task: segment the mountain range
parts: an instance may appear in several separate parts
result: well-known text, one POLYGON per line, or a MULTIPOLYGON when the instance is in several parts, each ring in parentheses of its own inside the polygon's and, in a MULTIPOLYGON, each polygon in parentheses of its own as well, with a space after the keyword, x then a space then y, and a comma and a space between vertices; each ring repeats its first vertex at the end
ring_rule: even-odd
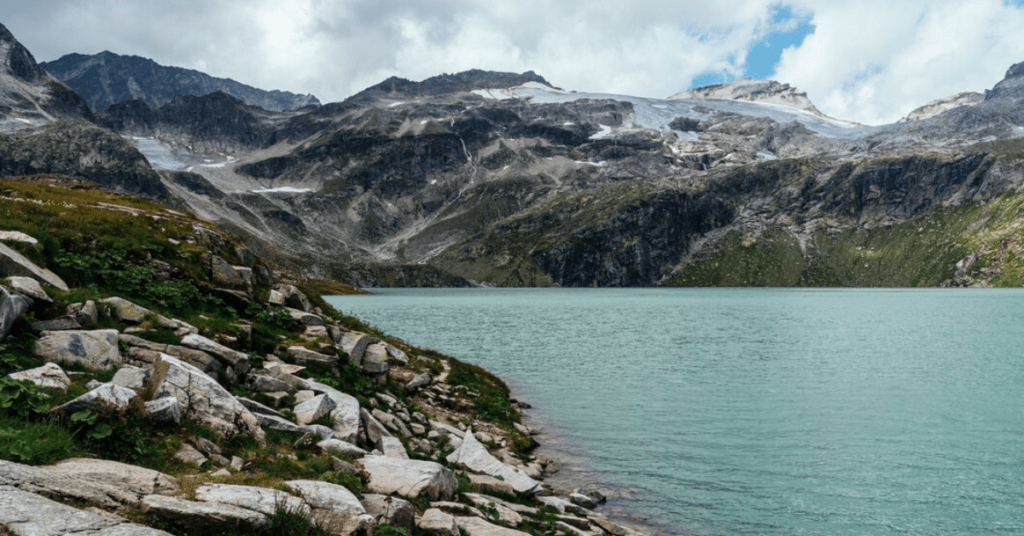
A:
MULTIPOLYGON (((157 197, 252 239, 253 248, 286 258, 308 274, 365 285, 764 286, 1019 286, 1024 275, 1024 249, 1017 232, 1024 205, 1024 89, 1024 63, 1010 67, 1004 80, 984 94, 960 95, 923 106, 896 124, 869 127, 823 115, 801 91, 779 82, 743 80, 659 99, 565 91, 536 74, 478 71, 442 75, 419 82, 392 78, 338 103, 273 110, 222 91, 193 96, 157 76, 147 95, 164 95, 160 100, 132 94, 103 106, 63 105, 64 112, 41 114, 20 95, 74 94, 47 74, 30 81, 16 74, 40 69, 26 52, 0 56, 0 97, 14 104, 0 111, 0 174, 57 173, 81 176, 113 188, 157 197)), ((24 50, 4 29, 2 50, 24 50)))
POLYGON ((152 107, 158 107, 169 102, 182 95, 201 96, 220 91, 233 96, 248 104, 269 110, 278 111, 320 105, 319 99, 312 95, 301 95, 277 90, 267 91, 245 85, 230 79, 216 78, 199 71, 176 67, 162 66, 152 60, 135 56, 118 55, 107 51, 95 55, 69 54, 54 61, 40 64, 41 68, 66 84, 84 98, 93 110, 102 111, 125 100, 140 99, 152 107))

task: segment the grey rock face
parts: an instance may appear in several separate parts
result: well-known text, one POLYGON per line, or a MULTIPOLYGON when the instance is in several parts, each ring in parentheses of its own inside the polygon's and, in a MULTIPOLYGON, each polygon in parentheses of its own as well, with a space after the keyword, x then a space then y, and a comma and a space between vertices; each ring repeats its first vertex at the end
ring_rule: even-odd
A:
POLYGON ((236 506, 259 512, 268 516, 273 516, 279 505, 290 511, 310 514, 310 507, 299 499, 286 493, 277 490, 259 487, 221 484, 206 484, 196 489, 195 495, 198 500, 206 502, 224 504, 236 506))
POLYGON ((374 517, 378 525, 385 524, 406 530, 406 534, 413 534, 416 522, 416 508, 410 503, 400 498, 375 494, 366 494, 361 502, 368 514, 374 517))
POLYGON ((159 398, 171 396, 177 398, 181 404, 184 418, 206 426, 225 437, 238 433, 252 437, 262 444, 266 439, 257 419, 221 385, 198 369, 169 355, 163 355, 154 367, 155 397, 159 398))
POLYGON ((307 297, 296 287, 292 285, 280 284, 273 287, 271 294, 270 303, 286 307, 307 313, 311 312, 311 306, 307 297))
POLYGON ((54 362, 68 362, 79 363, 87 367, 95 369, 110 369, 123 363, 118 346, 118 330, 96 330, 92 331, 72 331, 44 332, 42 337, 36 341, 35 354, 47 361, 54 362))
POLYGON ((179 425, 182 420, 181 402, 176 397, 165 397, 149 401, 145 403, 145 416, 150 420, 157 423, 179 425))
POLYGON ((362 370, 370 374, 381 374, 385 373, 389 370, 388 359, 389 355, 386 346, 382 344, 373 344, 366 347, 361 363, 362 370))
POLYGON ((378 493, 387 495, 393 493, 410 500, 423 496, 435 500, 449 500, 457 493, 458 484, 453 473, 442 465, 433 462, 414 460, 403 460, 382 456, 369 455, 357 462, 370 476, 369 488, 378 493))
POLYGON ((131 389, 137 392, 144 388, 149 376, 148 370, 133 366, 126 365, 119 369, 111 381, 115 385, 131 389))
POLYGON ((261 529, 269 523, 267 516, 253 510, 227 504, 190 501, 183 499, 158 495, 151 495, 143 498, 141 503, 143 510, 174 521, 185 526, 197 528, 231 530, 241 528, 261 529))
POLYGON ((120 413, 126 411, 131 403, 138 395, 134 390, 111 383, 106 383, 52 410, 68 414, 82 410, 87 409, 99 414, 120 413))
POLYGON ((344 456, 359 458, 368 454, 366 451, 353 444, 337 439, 328 439, 318 442, 317 446, 326 452, 330 452, 344 456))
POLYGON ((477 517, 456 517, 456 521, 459 528, 463 529, 470 536, 523 536, 528 534, 520 531, 491 524, 477 517))
POLYGON ((459 536, 459 528, 456 522, 455 517, 436 508, 430 508, 424 512, 419 521, 418 528, 427 536, 459 536))
POLYGON ((37 280, 29 277, 19 276, 11 276, 7 279, 9 280, 10 289, 27 297, 33 300, 50 303, 53 301, 42 288, 37 280))
POLYGON ((366 334, 357 332, 348 332, 343 334, 340 344, 341 348, 347 353, 354 364, 361 366, 364 353, 369 345, 375 343, 376 339, 366 334))
POLYGON ((82 479, 93 482, 118 487, 140 496, 156 494, 170 495, 180 491, 180 482, 175 478, 157 471, 113 461, 84 458, 72 458, 60 462, 49 468, 54 474, 74 478, 82 479))
POLYGON ((331 413, 332 427, 336 433, 337 438, 350 443, 356 443, 359 437, 360 409, 358 401, 352 396, 320 383, 312 380, 306 380, 305 384, 307 388, 326 395, 334 401, 336 407, 331 413))
POLYGON ((511 485, 517 494, 523 495, 531 492, 538 486, 539 482, 528 476, 522 471, 505 464, 496 459, 471 433, 466 433, 457 454, 456 462, 458 466, 463 467, 467 470, 496 477, 500 477, 511 485))
POLYGON ((10 331, 15 321, 22 315, 29 310, 32 305, 31 300, 20 294, 9 292, 6 287, 0 286, 0 340, 4 339, 10 331))
POLYGON ((39 536, 64 536, 70 534, 97 534, 123 536, 170 536, 169 533, 141 525, 116 521, 108 517, 80 510, 38 495, 6 486, 0 486, 0 526, 5 527, 13 534, 39 536))
POLYGON ((71 383, 70 379, 59 366, 53 363, 47 363, 47 365, 7 375, 14 380, 27 380, 41 387, 65 392, 71 383))
POLYGON ((318 395, 307 401, 295 406, 294 410, 297 424, 302 425, 307 425, 312 423, 317 420, 327 416, 335 409, 336 405, 332 399, 325 395, 318 395))
POLYGON ((60 290, 68 290, 67 284, 54 273, 40 267, 15 250, 1 243, 0 244, 0 277, 17 276, 21 276, 31 278, 41 283, 48 284, 60 290))

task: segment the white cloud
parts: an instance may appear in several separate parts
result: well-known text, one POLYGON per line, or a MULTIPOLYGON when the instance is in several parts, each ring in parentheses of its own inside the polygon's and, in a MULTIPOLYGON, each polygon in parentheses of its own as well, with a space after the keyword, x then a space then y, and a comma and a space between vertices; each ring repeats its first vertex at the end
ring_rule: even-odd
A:
POLYGON ((1020 28, 1024 27, 1024 11, 998 0, 918 0, 851 2, 831 2, 808 0, 803 3, 813 11, 814 34, 807 37, 801 46, 785 51, 776 72, 776 78, 790 83, 807 92, 819 109, 832 116, 873 124, 892 122, 929 101, 964 91, 982 92, 997 83, 1011 64, 1024 60, 1024 39, 1020 39, 1020 28))
POLYGON ((661 97, 689 88, 694 77, 710 72, 736 78, 744 73, 747 53, 753 46, 791 28, 771 15, 784 4, 799 18, 811 13, 814 33, 784 53, 775 78, 801 88, 826 114, 867 123, 890 122, 932 99, 967 90, 981 91, 994 85, 1013 62, 1024 60, 1023 11, 998 0, 865 0, 854 2, 823 0, 739 0, 719 3, 699 0, 596 0, 585 3, 526 0, 499 2, 480 0, 231 0, 145 2, 140 0, 9 0, 2 21, 40 60, 53 60, 69 52, 96 53, 105 50, 148 57, 160 63, 198 69, 259 87, 314 94, 326 101, 337 101, 393 75, 417 80, 472 68, 521 72, 532 69, 562 88, 661 97))

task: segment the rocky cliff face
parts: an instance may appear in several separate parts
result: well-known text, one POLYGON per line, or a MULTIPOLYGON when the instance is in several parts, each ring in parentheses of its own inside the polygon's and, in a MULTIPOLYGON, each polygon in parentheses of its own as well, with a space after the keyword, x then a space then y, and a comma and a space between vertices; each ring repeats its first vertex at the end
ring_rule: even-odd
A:
POLYGON ((75 93, 40 68, 31 54, 4 26, 0 24, 0 130, 9 130, 62 118, 91 118, 91 114, 85 102, 75 93))
POLYGON ((252 106, 279 111, 319 105, 319 100, 311 95, 301 95, 280 91, 265 91, 228 79, 216 78, 195 70, 163 66, 151 60, 135 56, 124 56, 105 51, 95 55, 70 54, 52 62, 43 63, 41 67, 68 85, 86 99, 93 110, 102 111, 115 104, 130 100, 140 99, 154 109, 172 101, 179 96, 201 96, 220 91, 232 96, 252 106))
MULTIPOLYGON (((821 116, 803 94, 783 83, 750 81, 696 90, 664 100, 569 92, 552 87, 538 75, 472 71, 415 82, 391 78, 341 103, 285 112, 263 111, 222 93, 176 99, 155 109, 139 99, 112 106, 97 121, 130 140, 161 173, 162 188, 200 216, 299 259, 309 275, 340 278, 366 285, 460 285, 474 282, 499 285, 634 286, 673 284, 769 284, 754 274, 773 274, 771 284, 866 284, 905 285, 972 284, 978 279, 955 266, 970 255, 984 259, 987 251, 1004 259, 1017 246, 983 243, 982 236, 1009 236, 1005 217, 1024 182, 1019 155, 1024 153, 1024 97, 1016 91, 1021 69, 1016 67, 980 102, 970 96, 930 106, 909 121, 871 128, 821 116), (915 221, 943 218, 944 232, 914 237, 915 221), (997 211, 967 223, 977 206, 997 211)), ((162 196, 151 179, 110 181, 125 169, 142 170, 127 150, 122 161, 105 163, 108 173, 79 174, 162 196)), ((6 158, 16 172, 38 172, 46 158, 21 156, 13 147, 6 158)))

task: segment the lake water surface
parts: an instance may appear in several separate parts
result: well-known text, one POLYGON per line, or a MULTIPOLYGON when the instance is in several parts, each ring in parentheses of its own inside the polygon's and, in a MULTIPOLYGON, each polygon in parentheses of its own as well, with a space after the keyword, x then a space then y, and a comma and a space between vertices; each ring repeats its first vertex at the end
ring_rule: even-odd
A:
POLYGON ((612 513, 645 517, 648 525, 673 534, 718 535, 1024 535, 1024 290, 528 289, 388 289, 370 296, 331 297, 333 305, 403 339, 482 365, 503 377, 543 422, 545 448, 570 458, 562 479, 587 478, 616 493, 608 507, 612 513))

